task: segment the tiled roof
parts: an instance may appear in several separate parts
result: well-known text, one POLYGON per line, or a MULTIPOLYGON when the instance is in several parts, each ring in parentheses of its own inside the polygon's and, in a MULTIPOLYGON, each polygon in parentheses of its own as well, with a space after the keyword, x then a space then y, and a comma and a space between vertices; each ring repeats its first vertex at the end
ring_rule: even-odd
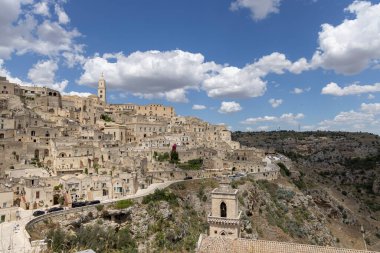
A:
POLYGON ((261 240, 241 239, 243 238, 235 239, 231 239, 220 237, 202 237, 199 247, 197 251, 199 253, 242 253, 240 252, 249 253, 377 253, 373 251, 369 251, 350 249, 330 247, 291 243, 270 241, 261 240))

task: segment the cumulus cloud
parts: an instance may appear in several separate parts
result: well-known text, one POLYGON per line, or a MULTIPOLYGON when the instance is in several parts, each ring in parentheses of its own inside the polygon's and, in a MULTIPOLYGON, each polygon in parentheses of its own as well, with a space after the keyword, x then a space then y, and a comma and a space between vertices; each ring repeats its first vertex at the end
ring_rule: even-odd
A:
POLYGON ((304 114, 300 113, 296 114, 290 113, 285 113, 287 114, 282 114, 282 115, 278 117, 276 116, 267 116, 252 118, 248 118, 240 123, 245 124, 254 124, 266 122, 273 123, 284 123, 293 125, 298 124, 298 121, 297 120, 304 118, 304 114))
POLYGON ((241 69, 234 67, 225 67, 216 75, 206 79, 203 84, 202 88, 206 91, 209 97, 227 97, 231 98, 254 97, 258 97, 263 95, 266 91, 266 86, 267 82, 261 79, 259 75, 253 71, 248 67, 241 69))
POLYGON ((237 112, 242 110, 242 108, 239 103, 235 102, 236 101, 227 102, 223 101, 218 111, 220 113, 232 113, 237 112))
POLYGON ((38 85, 46 86, 59 91, 62 92, 64 91, 68 84, 68 80, 64 80, 60 82, 55 82, 55 76, 56 72, 58 69, 58 65, 56 61, 52 60, 47 60, 45 61, 39 61, 30 69, 28 73, 28 77, 31 81, 33 84, 38 85))
POLYGON ((270 127, 268 126, 258 126, 257 129, 259 131, 265 131, 269 130, 270 127))
POLYGON ((292 93, 296 94, 300 94, 304 92, 304 90, 300 88, 294 88, 292 92, 292 93))
POLYGON ((268 102, 270 103, 273 108, 275 108, 282 104, 283 100, 282 99, 278 99, 270 98, 268 102))
POLYGON ((324 130, 329 130, 352 131, 364 131, 376 133, 380 133, 378 127, 380 123, 380 103, 374 103, 370 104, 362 103, 360 109, 356 111, 354 110, 349 111, 345 112, 341 112, 332 119, 321 121, 318 125, 317 129, 324 130))
POLYGON ((207 62, 202 54, 186 52, 181 50, 165 51, 166 52, 157 51, 135 52, 127 56, 122 53, 97 55, 83 60, 83 69, 84 71, 78 81, 79 84, 88 85, 96 87, 98 78, 100 73, 105 72, 109 88, 114 89, 122 90, 141 97, 148 98, 163 98, 178 102, 187 102, 186 93, 189 89, 199 90, 204 90, 209 97, 216 97, 241 98, 262 96, 266 90, 266 83, 263 79, 267 74, 271 73, 282 74, 286 71, 292 71, 293 63, 286 59, 285 55, 276 52, 270 55, 264 57, 253 63, 242 68, 231 66, 223 66, 214 62, 207 62))
POLYGON ((205 110, 207 107, 204 105, 202 105, 194 104, 192 107, 193 110, 205 110))
POLYGON ((71 91, 69 92, 61 92, 62 95, 72 96, 87 97, 94 94, 86 92, 81 92, 71 91))
POLYGON ((355 1, 344 10, 354 15, 355 19, 346 19, 340 24, 336 26, 328 24, 323 24, 322 29, 319 33, 319 48, 314 55, 312 61, 314 67, 321 67, 327 69, 331 69, 338 73, 347 74, 354 74, 359 72, 366 68, 373 63, 380 59, 380 39, 379 41, 380 27, 378 24, 380 23, 380 3, 376 4, 372 4, 368 1, 355 1))
MULTIPOLYGON (((301 70, 301 66, 294 67, 295 65, 299 65, 300 60, 293 63, 287 59, 285 55, 277 52, 272 53, 272 54, 264 56, 257 61, 242 68, 241 69, 236 67, 230 66, 222 68, 217 74, 209 77, 203 82, 202 89, 206 90, 209 97, 221 97, 238 98, 257 97, 262 96, 266 91, 267 83, 264 79, 269 73, 282 74, 288 71, 298 74, 301 70)), ((306 65, 302 67, 302 70, 307 70, 310 64, 306 63, 306 65)))
POLYGON ((246 8, 250 10, 252 19, 256 21, 264 19, 270 14, 273 13, 278 13, 281 0, 235 0, 235 1, 231 3, 230 8, 232 11, 236 11, 242 8, 246 8))
POLYGON ((55 73, 58 69, 58 65, 56 61, 52 60, 47 60, 45 61, 39 61, 30 69, 28 73, 28 77, 33 83, 47 85, 45 84, 54 83, 55 73))
POLYGON ((219 68, 214 62, 205 62, 203 55, 186 52, 179 50, 163 52, 157 51, 135 52, 126 57, 123 53, 111 54, 104 54, 101 58, 98 54, 91 58, 86 59, 83 66, 84 72, 79 79, 78 83, 96 87, 98 78, 100 73, 105 72, 109 88, 126 91, 135 95, 146 98, 153 98, 155 97, 164 98, 174 102, 187 102, 186 94, 186 90, 191 89, 199 89, 202 81, 209 75, 208 72, 213 71, 219 68))
POLYGON ((62 7, 57 4, 55 6, 55 13, 57 14, 58 18, 58 22, 61 24, 66 24, 70 22, 70 20, 68 16, 62 7))
POLYGON ((25 81, 11 75, 11 73, 5 68, 4 64, 4 60, 0 59, 0 76, 5 76, 10 82, 19 84, 25 86, 43 86, 51 88, 56 90, 62 92, 64 91, 68 84, 68 80, 64 80, 57 83, 55 80, 56 63, 50 60, 37 62, 28 72, 28 77, 32 82, 25 81), (50 73, 43 73, 46 71, 53 71, 50 73))
POLYGON ((380 103, 374 103, 368 104, 366 103, 362 103, 361 106, 361 111, 375 115, 380 114, 380 103))
POLYGON ((333 82, 332 82, 328 84, 322 89, 321 94, 339 96, 353 95, 357 95, 367 93, 380 92, 380 83, 376 83, 372 85, 363 85, 353 84, 345 87, 341 87, 337 84, 333 82))
POLYGON ((21 0, 4 0, 0 10, 0 29, 2 33, 0 37, 0 58, 5 59, 10 59, 13 54, 21 55, 30 52, 50 57, 59 56, 64 52, 69 52, 80 55, 83 51, 83 45, 76 43, 76 39, 81 35, 76 29, 71 29, 62 25, 67 23, 69 19, 64 17, 64 12, 61 5, 64 1, 59 1, 56 5, 55 9, 59 12, 58 23, 50 12, 49 1, 43 1, 33 4, 33 1, 21 0))
POLYGON ((39 2, 34 5, 33 13, 38 14, 44 16, 50 17, 50 14, 48 4, 47 2, 39 2))

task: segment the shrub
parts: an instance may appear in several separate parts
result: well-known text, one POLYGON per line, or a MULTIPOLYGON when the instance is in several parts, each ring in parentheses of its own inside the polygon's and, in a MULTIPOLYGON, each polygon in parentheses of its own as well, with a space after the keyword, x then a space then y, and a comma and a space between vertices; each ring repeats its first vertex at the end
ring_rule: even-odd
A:
POLYGON ((103 210, 104 206, 105 205, 97 205, 96 208, 98 212, 101 212, 103 210))
POLYGON ((125 209, 134 205, 134 202, 131 200, 129 199, 125 199, 127 200, 121 200, 117 201, 114 205, 114 208, 119 209, 125 209))
POLYGON ((199 159, 195 159, 187 161, 186 163, 178 164, 178 167, 184 170, 197 170, 201 169, 201 168, 203 164, 203 161, 200 157, 199 159))
POLYGON ((169 202, 169 203, 174 205, 178 205, 178 203, 177 196, 173 193, 167 190, 163 189, 156 189, 154 193, 149 195, 145 196, 142 201, 143 204, 147 204, 152 202, 163 201, 169 202))
POLYGON ((288 176, 288 178, 291 174, 291 172, 289 170, 283 163, 280 162, 276 164, 280 167, 280 172, 282 176, 288 176))
POLYGON ((110 116, 106 114, 102 114, 101 117, 101 119, 107 122, 112 122, 113 121, 111 117, 110 116))

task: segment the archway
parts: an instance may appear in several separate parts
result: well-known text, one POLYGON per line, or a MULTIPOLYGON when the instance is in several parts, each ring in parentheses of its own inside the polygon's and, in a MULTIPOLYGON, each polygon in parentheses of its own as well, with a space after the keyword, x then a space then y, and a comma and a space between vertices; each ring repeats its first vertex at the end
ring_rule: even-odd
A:
POLYGON ((223 217, 227 217, 227 207, 225 203, 223 201, 220 206, 220 216, 223 217))
POLYGON ((35 159, 39 159, 39 151, 37 148, 34 153, 34 157, 35 159))

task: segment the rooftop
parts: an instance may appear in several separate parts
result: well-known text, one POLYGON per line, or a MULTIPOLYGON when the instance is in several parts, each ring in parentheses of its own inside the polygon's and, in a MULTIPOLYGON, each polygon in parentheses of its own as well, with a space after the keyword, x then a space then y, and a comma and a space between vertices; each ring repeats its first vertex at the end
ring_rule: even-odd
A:
POLYGON ((260 240, 242 239, 243 238, 235 239, 230 239, 222 237, 205 237, 200 239, 200 243, 197 253, 223 253, 227 252, 232 253, 238 253, 242 252, 249 253, 375 253, 375 251, 369 251, 350 249, 340 248, 325 246, 321 246, 302 244, 291 243, 260 240))

